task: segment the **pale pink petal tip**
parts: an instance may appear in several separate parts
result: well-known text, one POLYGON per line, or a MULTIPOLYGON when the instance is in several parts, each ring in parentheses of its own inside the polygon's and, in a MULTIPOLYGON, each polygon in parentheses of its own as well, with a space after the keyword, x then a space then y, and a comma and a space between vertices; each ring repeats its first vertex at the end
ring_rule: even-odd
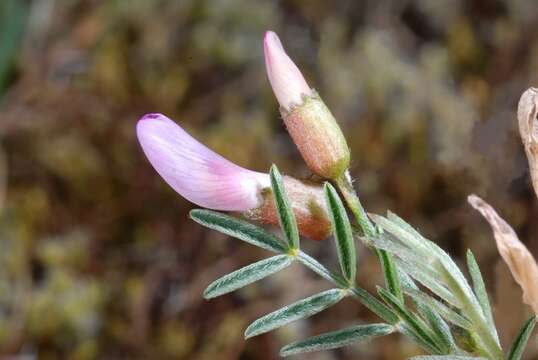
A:
POLYGON ((312 91, 298 68, 286 53, 278 36, 272 31, 266 31, 264 38, 264 51, 267 74, 274 93, 281 107, 288 110, 294 105, 298 105, 302 103, 302 95, 310 95, 312 91))
POLYGON ((234 164, 208 148, 193 138, 173 121, 161 114, 152 113, 142 117, 137 124, 137 137, 147 158, 155 169, 168 184, 182 196, 199 206, 217 210, 232 211, 244 211, 259 207, 262 203, 261 190, 269 186, 269 180, 268 175, 248 170, 234 164))

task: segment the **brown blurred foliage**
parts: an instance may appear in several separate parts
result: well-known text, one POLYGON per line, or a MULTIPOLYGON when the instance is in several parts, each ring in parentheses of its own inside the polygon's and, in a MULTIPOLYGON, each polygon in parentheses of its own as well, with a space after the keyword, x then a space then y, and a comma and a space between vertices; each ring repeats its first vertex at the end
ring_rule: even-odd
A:
MULTIPOLYGON (((259 1, 241 0, 120 1, 76 0, 3 0, 0 10, 0 122, 1 177, 7 188, 0 224, 0 352, 29 358, 276 359, 279 348, 290 341, 351 324, 377 320, 364 308, 350 299, 312 318, 245 342, 241 333, 252 320, 269 311, 329 286, 298 266, 235 293, 207 302, 200 296, 205 286, 216 277, 267 255, 262 251, 204 229, 186 218, 191 205, 168 188, 149 165, 136 142, 134 127, 137 119, 147 112, 164 112, 222 155, 244 166, 264 171, 274 162, 288 175, 311 177, 283 127, 263 68, 262 37, 266 29, 276 30, 288 50, 337 117, 352 149, 352 172, 366 208, 373 212, 395 211, 460 260, 468 247, 477 255, 495 303, 495 315, 506 348, 529 311, 521 302, 521 293, 501 263, 487 224, 466 205, 466 195, 475 192, 486 198, 513 227, 532 252, 538 255, 538 208, 530 186, 525 156, 517 131, 516 106, 520 93, 538 81, 538 9, 532 1, 518 0, 259 1)), ((401 359, 420 352, 414 345, 395 335, 371 343, 303 357, 310 359, 401 359)), ((360 284, 372 291, 382 280, 376 260, 361 247, 358 274, 360 284)), ((321 262, 336 265, 331 242, 304 244, 321 262)), ((527 357, 538 354, 534 340, 527 357)))

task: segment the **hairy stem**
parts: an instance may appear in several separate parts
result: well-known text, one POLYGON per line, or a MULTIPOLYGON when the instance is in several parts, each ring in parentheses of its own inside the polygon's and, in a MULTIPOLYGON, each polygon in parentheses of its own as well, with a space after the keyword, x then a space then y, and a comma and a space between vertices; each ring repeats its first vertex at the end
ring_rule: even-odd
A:
MULTIPOLYGON (((378 235, 377 231, 368 217, 352 184, 351 177, 347 170, 336 182, 348 206, 353 214, 363 233, 367 237, 374 237, 378 235)), ((376 248, 375 251, 381 263, 386 285, 390 292, 403 302, 403 295, 401 289, 399 278, 396 267, 390 254, 385 251, 376 248)))
POLYGON ((357 286, 350 287, 343 277, 332 272, 314 258, 300 250, 297 254, 297 259, 304 265, 319 275, 332 283, 342 289, 347 290, 365 306, 374 313, 389 324, 395 324, 398 322, 398 318, 391 309, 367 291, 357 286))
POLYGON ((352 184, 350 175, 347 170, 336 182, 336 183, 353 215, 360 226, 363 233, 365 235, 368 237, 375 236, 376 232, 374 227, 367 215, 354 189, 352 184))

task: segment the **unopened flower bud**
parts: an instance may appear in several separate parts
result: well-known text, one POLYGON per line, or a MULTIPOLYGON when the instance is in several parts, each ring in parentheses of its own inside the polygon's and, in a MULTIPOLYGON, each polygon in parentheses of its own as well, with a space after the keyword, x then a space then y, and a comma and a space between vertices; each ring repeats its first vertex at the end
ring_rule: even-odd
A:
MULTIPOLYGON (((278 217, 271 198, 270 178, 268 174, 252 171, 241 167, 229 161, 196 140, 170 119, 160 114, 147 114, 137 123, 137 136, 143 150, 153 167, 174 190, 193 203, 210 209, 228 211, 237 211, 264 223, 278 225, 278 217)), ((325 207, 321 185, 311 185, 285 176, 284 182, 301 234, 317 240, 327 237, 330 232, 330 223, 325 207)))
POLYGON ((303 102, 302 97, 305 95, 312 95, 312 90, 308 85, 302 74, 296 65, 289 57, 285 51, 277 34, 271 31, 266 31, 264 38, 264 51, 266 68, 269 80, 274 93, 281 107, 288 111, 293 107, 303 102))
POLYGON ((332 114, 317 93, 309 87, 298 68, 288 56, 284 50, 278 37, 274 32, 268 31, 264 39, 264 46, 266 65, 269 81, 280 105, 281 115, 292 138, 310 169, 315 173, 325 178, 334 179, 340 178, 349 166, 350 156, 349 149, 344 136, 332 114))
POLYGON ((517 235, 510 225, 506 221, 500 217, 494 209, 482 199, 475 195, 470 195, 467 200, 473 207, 481 213, 491 226, 499 253, 508 266, 515 280, 523 290, 523 301, 531 307, 537 316, 538 314, 538 266, 532 255, 523 243, 519 240, 517 235))

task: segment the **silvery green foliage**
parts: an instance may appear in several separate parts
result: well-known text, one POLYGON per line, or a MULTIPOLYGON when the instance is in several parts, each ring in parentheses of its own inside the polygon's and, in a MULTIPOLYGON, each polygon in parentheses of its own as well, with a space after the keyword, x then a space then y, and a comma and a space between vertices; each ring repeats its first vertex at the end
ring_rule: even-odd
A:
POLYGON ((394 331, 394 327, 386 324, 370 324, 368 325, 358 325, 327 333, 292 343, 282 348, 279 355, 286 356, 315 351, 333 349, 348 345, 358 341, 366 341, 378 337, 388 335, 394 331))
POLYGON ((260 261, 242 268, 224 276, 216 280, 208 286, 204 292, 204 298, 209 299, 228 293, 264 278, 285 268, 291 264, 293 260, 289 255, 279 255, 266 259, 260 261))
POLYGON ((491 328, 496 331, 492 313, 488 298, 487 293, 483 279, 474 255, 471 250, 468 250, 467 255, 467 264, 469 271, 473 284, 473 289, 482 308, 482 310, 491 328))
POLYGON ((507 360, 520 360, 532 332, 536 324, 536 317, 532 316, 523 326, 513 344, 507 357, 507 360))
POLYGON ((253 322, 245 331, 245 338, 249 338, 255 336, 268 332, 297 320, 309 317, 337 303, 347 295, 343 289, 331 289, 293 303, 260 318, 253 322))
POLYGON ((299 233, 295 217, 291 208, 290 202, 285 191, 280 173, 276 166, 273 165, 270 170, 270 178, 274 196, 276 208, 277 208, 279 216, 279 222, 291 249, 299 249, 299 233))
POLYGON ((245 331, 245 338, 256 336, 316 314, 336 304, 347 295, 356 299, 382 319, 385 323, 361 324, 329 332, 294 342, 282 348, 280 356, 288 356, 301 353, 339 348, 353 343, 399 332, 416 343, 430 355, 412 357, 416 360, 520 359, 536 322, 534 316, 525 323, 506 357, 501 349, 486 290, 478 265, 472 253, 468 253, 467 260, 472 286, 446 252, 421 235, 402 219, 390 212, 387 217, 372 215, 373 225, 362 209, 353 206, 360 203, 349 190, 340 188, 358 224, 366 224, 358 236, 354 233, 343 203, 336 190, 330 183, 325 185, 326 202, 331 218, 341 273, 334 273, 300 249, 299 237, 295 218, 277 168, 273 166, 270 171, 272 190, 285 239, 280 238, 255 225, 218 212, 206 210, 194 210, 189 214, 197 223, 278 254, 225 275, 208 286, 203 297, 213 298, 241 288, 286 268, 296 260, 332 284, 334 288, 297 301, 272 312, 254 321, 245 331), (378 287, 378 298, 355 284, 357 260, 354 238, 361 238, 378 256, 385 276, 385 288, 378 287))
POLYGON ((254 225, 247 222, 215 211, 202 209, 195 209, 190 212, 190 217, 199 224, 254 245, 267 250, 278 253, 286 252, 287 248, 286 244, 279 238, 260 227, 254 225))
POLYGON ((444 356, 416 356, 409 359, 412 360, 469 360, 473 359, 484 360, 484 358, 479 357, 459 356, 448 355, 444 356))
POLYGON ((325 189, 326 201, 328 205, 332 224, 334 231, 334 235, 339 261, 341 265, 342 273, 349 285, 353 285, 355 281, 356 270, 357 266, 356 255, 356 251, 350 222, 343 204, 334 187, 328 183, 325 183, 325 189))
MULTIPOLYGON (((392 235, 391 242, 400 247, 398 251, 394 248, 390 248, 387 243, 383 244, 387 251, 392 252, 395 257, 400 259, 402 265, 400 269, 432 291, 444 301, 455 307, 463 317, 470 321, 470 332, 476 342, 475 351, 482 356, 493 359, 504 359, 495 327, 489 320, 488 316, 483 310, 489 308, 489 302, 486 307, 482 305, 462 273, 451 258, 440 248, 434 243, 424 238, 409 225, 394 214, 389 213, 387 218, 376 215, 373 216, 373 221, 388 234, 392 235)), ((379 240, 376 238, 372 240, 374 244, 379 240)), ((487 302, 487 297, 482 300, 487 302)))

